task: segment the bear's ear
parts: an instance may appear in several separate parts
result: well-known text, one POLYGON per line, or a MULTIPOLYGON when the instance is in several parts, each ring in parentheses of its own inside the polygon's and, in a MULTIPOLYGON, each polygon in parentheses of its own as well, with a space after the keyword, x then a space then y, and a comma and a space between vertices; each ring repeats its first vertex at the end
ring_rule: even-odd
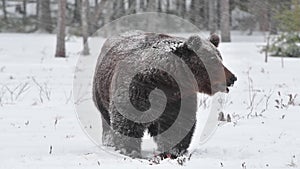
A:
POLYGON ((213 34, 210 35, 209 41, 216 47, 218 47, 220 42, 220 37, 218 35, 213 33, 213 34))
POLYGON ((187 41, 185 43, 189 49, 194 50, 192 51, 197 51, 202 47, 202 43, 203 43, 201 38, 198 36, 192 36, 190 37, 189 37, 187 41))

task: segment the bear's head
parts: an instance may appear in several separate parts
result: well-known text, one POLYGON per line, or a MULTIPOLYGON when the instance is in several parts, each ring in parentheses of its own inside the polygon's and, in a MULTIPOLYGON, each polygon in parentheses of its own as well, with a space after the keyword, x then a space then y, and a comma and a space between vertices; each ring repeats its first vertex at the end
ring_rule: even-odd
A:
POLYGON ((228 87, 232 86, 237 79, 235 75, 224 66, 222 62, 223 61, 220 53, 217 48, 219 44, 220 40, 218 35, 212 34, 209 39, 203 39, 198 36, 192 36, 187 39, 185 43, 185 50, 187 47, 188 51, 182 55, 187 59, 186 63, 188 63, 190 68, 194 75, 198 85, 199 92, 208 94, 212 95, 218 92, 229 92, 228 87))

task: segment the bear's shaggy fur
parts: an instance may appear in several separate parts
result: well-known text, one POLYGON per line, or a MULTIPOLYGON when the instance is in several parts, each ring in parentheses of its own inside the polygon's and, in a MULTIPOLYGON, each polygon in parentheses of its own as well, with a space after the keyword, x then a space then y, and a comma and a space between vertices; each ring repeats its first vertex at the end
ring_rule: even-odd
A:
MULTIPOLYGON (((162 155, 171 154, 174 158, 186 152, 190 144, 195 127, 197 106, 197 92, 212 95, 217 92, 228 92, 228 86, 232 86, 236 78, 222 63, 221 55, 217 49, 219 42, 218 36, 215 35, 211 38, 205 41, 198 36, 193 36, 187 39, 169 36, 164 34, 151 33, 147 33, 139 31, 133 31, 108 39, 103 46, 95 71, 93 86, 93 99, 102 116, 103 132, 102 139, 104 145, 113 146, 118 150, 127 155, 135 157, 140 157, 141 145, 141 139, 146 129, 153 136, 162 155), (129 85, 129 98, 123 98, 126 96, 121 95, 115 96, 124 99, 129 99, 134 109, 143 112, 147 111, 151 106, 152 102, 150 93, 154 90, 158 89, 162 91, 167 99, 163 113, 156 120, 146 123, 138 123, 124 117, 124 114, 130 114, 132 110, 126 107, 117 108, 113 99, 115 90, 121 93, 128 89, 125 85, 129 85), (165 71, 151 67, 151 63, 159 63, 164 61, 169 69, 184 78, 186 72, 180 72, 181 64, 170 59, 175 56, 178 57, 186 64, 193 74, 196 81, 195 87, 185 90, 185 93, 181 93, 180 88, 174 78, 165 71), (182 101, 185 101, 184 110, 184 120, 179 123, 178 133, 187 133, 183 139, 176 145, 172 145, 171 138, 165 138, 160 134, 169 129, 176 120, 181 107, 182 101), (130 80, 130 84, 119 85, 117 89, 114 89, 115 84, 122 82, 116 80, 115 76, 125 71, 146 65, 146 69, 138 73, 130 80), (220 68, 225 71, 225 78, 217 73, 220 68), (209 74, 206 69, 208 64, 214 75, 209 74), (120 62, 126 63, 127 67, 119 67, 120 62), (191 128, 185 128, 185 124, 191 124, 191 128), (166 147, 172 146, 171 150, 166 147)), ((158 100, 153 101, 159 104, 164 101, 158 100)), ((187 81, 188 85, 193 81, 187 81)))

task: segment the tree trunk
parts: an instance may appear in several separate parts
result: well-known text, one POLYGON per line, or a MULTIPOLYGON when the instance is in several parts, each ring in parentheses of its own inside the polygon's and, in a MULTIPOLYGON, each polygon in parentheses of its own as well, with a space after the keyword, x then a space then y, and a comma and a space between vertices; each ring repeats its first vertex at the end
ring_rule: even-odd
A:
POLYGON ((179 2, 183 0, 176 0, 176 2, 175 3, 177 12, 179 13, 180 6, 181 2, 179 2))
POLYGON ((139 10, 143 12, 146 11, 145 6, 145 1, 144 0, 140 0, 139 2, 140 6, 139 8, 141 9, 139 10))
POLYGON ((81 13, 82 19, 81 17, 82 23, 82 28, 83 44, 83 48, 84 46, 82 54, 85 55, 89 55, 89 47, 88 42, 89 30, 89 26, 88 22, 89 18, 89 0, 82 0, 82 15, 81 13))
POLYGON ((113 20, 117 19, 119 14, 118 9, 118 1, 111 1, 112 5, 112 11, 114 11, 111 17, 111 20, 113 20))
POLYGON ((258 17, 259 17, 260 30, 263 31, 268 31, 269 29, 269 25, 268 10, 270 9, 267 9, 267 4, 264 3, 262 8, 260 8, 259 13, 260 13, 258 17))
MULTIPOLYGON (((124 0, 116 0, 118 1, 113 1, 113 11, 116 11, 112 13, 113 17, 112 15, 112 20, 118 19, 119 18, 125 15, 125 5, 124 0)), ((128 13, 129 15, 130 13, 130 11, 129 11, 131 7, 129 6, 128 13)), ((130 3, 128 4, 130 5, 130 3)), ((132 10, 131 12, 133 12, 132 10)))
MULTIPOLYGON (((95 7, 95 9, 93 13, 93 17, 91 18, 92 32, 95 32, 99 26, 98 24, 101 17, 101 15, 104 19, 106 18, 102 15, 104 15, 104 11, 108 5, 109 1, 107 0, 101 0, 95 7)), ((104 22, 103 24, 107 23, 106 22, 106 20, 102 21, 104 22)))
POLYGON ((229 0, 221 0, 221 6, 220 4, 221 10, 221 38, 222 42, 229 42, 231 41, 230 30, 230 15, 229 0))
POLYGON ((183 18, 185 17, 186 11, 186 0, 177 0, 176 3, 176 8, 178 12, 178 15, 183 18))
MULTIPOLYGON (((128 0, 128 14, 135 14, 136 12, 136 0, 128 0)), ((119 1, 121 0, 117 0, 119 1)))
POLYGON ((251 0, 250 2, 249 0, 249 5, 248 7, 249 11, 255 15, 256 19, 259 24, 259 27, 260 31, 268 31, 269 29, 269 24, 268 11, 269 9, 268 5, 268 1, 255 0, 251 0))
POLYGON ((203 0, 203 24, 205 25, 204 28, 208 30, 209 30, 209 23, 208 25, 209 21, 209 7, 208 9, 209 4, 209 0, 203 0))
POLYGON ((278 33, 278 29, 277 31, 278 24, 276 18, 275 19, 274 13, 276 13, 276 11, 280 10, 277 5, 278 4, 269 4, 271 9, 268 11, 268 15, 270 26, 269 25, 270 30, 269 30, 271 35, 277 35, 278 33))
POLYGON ((82 6, 81 8, 82 4, 81 6, 82 2, 82 0, 75 0, 75 6, 73 19, 73 23, 77 23, 81 24, 81 12, 82 6))
POLYGON ((114 1, 109 0, 109 2, 108 0, 104 9, 103 7, 103 11, 105 11, 103 14, 104 20, 104 24, 107 24, 111 22, 114 18, 115 12, 113 11, 114 9, 114 1))
POLYGON ((65 44, 65 32, 66 10, 66 0, 59 0, 58 12, 57 23, 57 37, 56 50, 55 57, 66 57, 65 44))
POLYGON ((162 0, 160 0, 156 3, 158 3, 157 6, 158 4, 157 11, 158 12, 162 12, 162 0))
POLYGON ((6 0, 2 0, 2 5, 3 11, 4 21, 7 22, 8 21, 7 16, 6 4, 6 0))
POLYGON ((267 43, 265 49, 265 63, 269 62, 268 61, 268 55, 270 43, 270 33, 267 37, 267 43))
POLYGON ((209 0, 209 19, 208 23, 210 32, 211 34, 216 32, 217 28, 216 18, 217 14, 217 9, 216 11, 217 5, 216 0, 209 0))
MULTIPOLYGON (((118 18, 119 18, 125 15, 125 4, 124 0, 118 0, 118 6, 119 10, 118 8, 119 14, 118 18)), ((134 11, 135 13, 137 12, 135 11, 134 11)))
POLYGON ((201 12, 201 5, 202 5, 200 0, 193 0, 191 2, 191 6, 190 8, 191 12, 190 11, 191 15, 190 18, 194 25, 198 27, 199 29, 202 25, 202 22, 201 24, 202 18, 200 14, 201 12))
POLYGON ((26 25, 27 9, 27 0, 23 0, 23 25, 26 25))
POLYGON ((166 13, 169 13, 171 9, 169 8, 171 8, 170 1, 171 0, 167 0, 166 7, 166 13))
POLYGON ((150 12, 156 12, 156 0, 147 0, 147 11, 150 12))
POLYGON ((39 12, 40 8, 40 1, 38 0, 36 0, 36 21, 35 30, 38 30, 39 28, 39 22, 38 22, 40 14, 39 15, 40 11, 39 12))
POLYGON ((40 14, 39 19, 39 30, 43 32, 47 32, 51 33, 53 31, 52 22, 50 6, 50 0, 40 0, 39 7, 40 8, 39 13, 40 14))

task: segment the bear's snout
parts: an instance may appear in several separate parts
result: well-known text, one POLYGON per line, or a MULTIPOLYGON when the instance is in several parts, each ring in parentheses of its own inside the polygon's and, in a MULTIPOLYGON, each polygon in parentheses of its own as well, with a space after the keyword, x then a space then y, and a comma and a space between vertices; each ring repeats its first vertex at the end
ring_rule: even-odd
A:
POLYGON ((228 93, 229 91, 229 87, 232 87, 234 84, 236 80, 237 82, 237 77, 232 73, 225 67, 224 66, 225 76, 220 75, 212 78, 212 87, 211 85, 212 93, 210 94, 216 94, 214 93, 221 92, 228 93), (213 80, 214 78, 216 79, 215 81, 213 80))
POLYGON ((229 88, 227 87, 232 87, 234 84, 236 80, 237 82, 237 78, 233 73, 232 75, 231 71, 229 76, 227 76, 226 81, 226 87, 227 85, 226 89, 226 93, 230 92, 229 91, 229 88))
POLYGON ((227 81, 227 86, 229 87, 234 85, 232 84, 236 83, 234 82, 237 81, 237 77, 234 75, 232 75, 227 81))

